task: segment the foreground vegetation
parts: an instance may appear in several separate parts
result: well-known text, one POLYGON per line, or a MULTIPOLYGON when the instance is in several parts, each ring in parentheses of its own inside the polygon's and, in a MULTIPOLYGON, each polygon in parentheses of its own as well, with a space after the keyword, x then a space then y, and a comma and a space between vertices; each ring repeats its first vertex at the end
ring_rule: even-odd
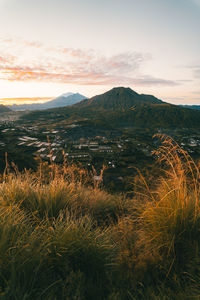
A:
POLYGON ((151 191, 148 186, 147 181, 140 175, 142 186, 132 187, 136 191, 134 196, 109 194, 96 184, 91 181, 91 176, 77 167, 66 163, 61 168, 53 164, 49 165, 41 163, 37 172, 11 173, 8 165, 1 179, 0 188, 0 299, 53 299, 77 299, 106 299, 110 300, 145 299, 161 300, 174 299, 200 299, 200 208, 199 169, 187 154, 172 140, 161 136, 162 144, 155 154, 158 158, 164 170, 165 176, 159 179, 155 190, 151 191))

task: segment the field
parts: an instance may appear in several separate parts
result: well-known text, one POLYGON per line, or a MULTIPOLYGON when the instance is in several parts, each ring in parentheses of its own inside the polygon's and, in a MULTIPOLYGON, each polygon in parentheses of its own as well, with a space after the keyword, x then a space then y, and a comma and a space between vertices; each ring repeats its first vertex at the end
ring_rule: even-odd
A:
POLYGON ((128 194, 112 195, 102 189, 101 180, 97 182, 93 180, 95 173, 85 171, 75 165, 69 164, 65 160, 61 167, 51 161, 51 164, 41 162, 37 171, 11 172, 8 164, 1 178, 0 189, 0 298, 21 300, 28 299, 88 299, 114 299, 118 300, 135 299, 169 300, 174 299, 200 299, 200 255, 199 251, 200 219, 200 203, 199 168, 193 161, 189 155, 170 138, 159 136, 162 142, 159 148, 154 154, 160 162, 164 175, 157 180, 156 186, 152 191, 148 185, 148 180, 138 170, 140 180, 133 185, 134 195, 128 194))

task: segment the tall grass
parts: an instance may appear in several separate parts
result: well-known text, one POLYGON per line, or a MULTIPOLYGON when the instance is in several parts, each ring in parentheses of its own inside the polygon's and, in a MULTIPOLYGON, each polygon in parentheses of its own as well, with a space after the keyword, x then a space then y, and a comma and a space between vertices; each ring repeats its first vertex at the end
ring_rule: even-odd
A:
POLYGON ((133 198, 122 195, 110 195, 92 181, 93 175, 74 165, 69 165, 65 162, 63 166, 40 164, 37 172, 5 172, 0 183, 0 299, 53 299, 74 299, 78 300, 97 299, 121 300, 134 299, 166 300, 177 299, 200 299, 200 207, 199 169, 190 156, 169 137, 158 136, 162 142, 158 150, 154 153, 163 169, 165 176, 160 176, 153 191, 148 185, 148 179, 144 179, 141 174, 141 180, 144 184, 143 189, 136 190, 133 198))
POLYGON ((199 225, 200 219, 200 202, 199 169, 189 155, 170 138, 168 137, 163 140, 164 136, 161 136, 162 144, 159 149, 154 153, 159 157, 159 161, 166 164, 166 178, 160 178, 160 182, 158 188, 152 195, 152 201, 146 201, 142 209, 140 218, 141 234, 143 236, 145 245, 149 247, 149 251, 157 253, 157 256, 162 258, 165 257, 169 265, 168 274, 173 267, 179 267, 184 270, 184 266, 188 263, 188 259, 193 254, 198 253, 200 233, 200 229, 199 225))
POLYGON ((157 179, 156 189, 149 189, 148 182, 141 176, 141 180, 143 183, 143 191, 140 190, 136 198, 129 202, 129 214, 120 218, 118 223, 112 227, 112 235, 118 247, 118 254, 116 258, 118 271, 115 275, 115 279, 122 283, 122 290, 118 289, 118 294, 119 299, 200 299, 200 263, 200 198, 199 169, 191 157, 170 138, 163 136, 159 136, 162 142, 158 150, 154 153, 162 167, 165 175, 157 179))
POLYGON ((98 228, 94 229, 92 220, 88 217, 78 219, 72 216, 64 215, 61 212, 58 217, 51 220, 47 218, 40 222, 36 222, 32 216, 25 213, 16 206, 11 208, 3 208, 0 210, 1 214, 0 231, 1 236, 0 243, 0 273, 1 299, 83 299, 100 299, 109 292, 104 286, 106 283, 108 263, 112 258, 114 246, 110 241, 109 236, 106 232, 98 228), (79 298, 73 296, 77 294, 79 298))

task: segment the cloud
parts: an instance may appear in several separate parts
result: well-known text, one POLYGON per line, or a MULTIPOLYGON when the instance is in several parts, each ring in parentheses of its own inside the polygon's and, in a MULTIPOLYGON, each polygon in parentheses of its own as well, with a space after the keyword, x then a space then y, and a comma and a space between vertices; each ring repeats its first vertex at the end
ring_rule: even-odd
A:
POLYGON ((194 71, 194 77, 196 78, 200 78, 200 66, 198 69, 197 67, 194 71))
POLYGON ((99 52, 92 49, 77 49, 62 47, 48 47, 40 43, 21 40, 14 41, 13 39, 3 39, 4 45, 12 43, 12 47, 8 47, 14 51, 7 54, 2 54, 4 49, 0 46, 0 79, 12 81, 40 81, 62 83, 68 83, 82 85, 127 85, 150 86, 158 85, 171 86, 177 85, 179 83, 169 80, 155 77, 151 75, 145 75, 141 70, 144 63, 152 58, 149 54, 134 52, 126 52, 110 56, 106 56, 99 52))
POLYGON ((0 69, 2 65, 3 66, 7 64, 11 64, 15 61, 16 57, 14 56, 2 53, 0 55, 0 69))
POLYGON ((173 81, 152 77, 148 76, 144 76, 140 78, 127 77, 118 75, 108 75, 103 72, 77 72, 73 74, 39 71, 32 70, 30 67, 17 67, 13 68, 9 67, 8 68, 4 68, 2 72, 4 76, 0 76, 0 79, 5 79, 11 81, 42 81, 62 83, 67 83, 83 85, 119 85, 117 84, 144 86, 153 86, 157 85, 172 86, 177 85, 177 83, 173 81))
POLYGON ((191 69, 193 73, 194 78, 199 79, 200 77, 200 64, 195 64, 197 65, 190 65, 186 67, 190 69, 191 69))
POLYGON ((194 94, 197 95, 195 94, 200 95, 200 90, 194 90, 196 91, 192 91, 191 94, 194 94))

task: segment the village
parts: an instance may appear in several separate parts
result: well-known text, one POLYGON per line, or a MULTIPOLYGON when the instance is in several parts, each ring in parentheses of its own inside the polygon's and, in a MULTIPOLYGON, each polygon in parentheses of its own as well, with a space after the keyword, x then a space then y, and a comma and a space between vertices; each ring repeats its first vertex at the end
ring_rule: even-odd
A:
MULTIPOLYGON (((143 162, 152 160, 152 153, 155 149, 157 142, 151 138, 155 132, 151 132, 144 130, 136 131, 138 130, 125 131, 122 135, 110 137, 108 134, 92 136, 73 135, 75 130, 81 133, 81 126, 74 123, 61 127, 55 127, 47 128, 39 125, 29 126, 6 121, 0 123, 0 147, 1 153, 7 152, 7 148, 14 148, 23 154, 23 151, 34 158, 45 161, 49 161, 57 163, 62 163, 64 159, 70 162, 78 162, 87 167, 94 166, 99 169, 104 165, 111 169, 120 168, 118 167, 129 168, 135 165, 139 165, 143 162)), ((171 136, 178 142, 181 147, 195 157, 200 157, 200 135, 193 132, 184 133, 171 131, 166 133, 171 136)), ((159 128, 158 132, 162 131, 159 128)))

